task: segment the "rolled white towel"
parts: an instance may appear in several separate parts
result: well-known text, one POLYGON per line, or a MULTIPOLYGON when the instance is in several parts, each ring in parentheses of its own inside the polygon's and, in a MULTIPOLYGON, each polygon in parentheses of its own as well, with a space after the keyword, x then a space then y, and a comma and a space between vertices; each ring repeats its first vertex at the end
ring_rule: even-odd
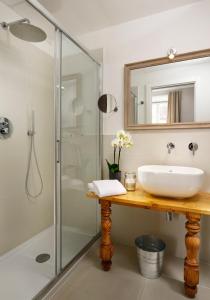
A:
POLYGON ((88 184, 88 187, 89 191, 94 192, 97 196, 102 197, 117 195, 126 194, 127 192, 123 185, 117 180, 100 180, 96 181, 91 182, 93 183, 88 184))

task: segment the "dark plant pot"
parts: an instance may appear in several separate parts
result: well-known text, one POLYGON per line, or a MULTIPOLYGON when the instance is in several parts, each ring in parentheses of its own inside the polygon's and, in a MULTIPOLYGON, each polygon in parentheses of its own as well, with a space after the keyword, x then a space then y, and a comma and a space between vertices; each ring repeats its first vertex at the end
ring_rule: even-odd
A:
POLYGON ((116 180, 121 181, 121 171, 116 172, 114 173, 110 171, 109 172, 109 179, 118 179, 116 180))

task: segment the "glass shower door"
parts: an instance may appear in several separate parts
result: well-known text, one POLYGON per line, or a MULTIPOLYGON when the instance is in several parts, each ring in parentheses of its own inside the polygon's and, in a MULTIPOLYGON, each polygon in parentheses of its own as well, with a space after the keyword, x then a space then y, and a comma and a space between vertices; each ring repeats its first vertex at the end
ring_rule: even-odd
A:
POLYGON ((87 183, 100 177, 99 148, 99 112, 97 108, 97 101, 99 94, 99 66, 84 52, 67 37, 62 33, 61 62, 62 62, 61 71, 60 102, 60 151, 61 155, 60 168, 60 238, 61 245, 60 252, 60 259, 61 268, 65 267, 92 239, 97 234, 97 206, 96 201, 88 200, 85 195, 87 190, 87 183))

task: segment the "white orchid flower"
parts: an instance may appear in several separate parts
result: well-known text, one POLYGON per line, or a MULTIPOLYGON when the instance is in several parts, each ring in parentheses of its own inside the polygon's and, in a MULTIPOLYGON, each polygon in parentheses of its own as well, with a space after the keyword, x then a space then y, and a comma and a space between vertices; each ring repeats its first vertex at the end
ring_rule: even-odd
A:
POLYGON ((116 136, 118 139, 124 139, 124 138, 126 134, 124 130, 119 130, 121 131, 117 131, 116 136))
POLYGON ((112 141, 115 146, 123 148, 126 147, 124 148, 128 148, 134 145, 133 144, 132 138, 130 134, 125 132, 124 130, 121 130, 116 133, 116 139, 112 141))
POLYGON ((121 152, 123 148, 129 148, 132 146, 133 146, 132 136, 128 133, 127 133, 123 130, 121 130, 117 132, 115 138, 111 141, 111 145, 114 149, 114 164, 110 164, 107 160, 108 167, 115 165, 115 167, 118 166, 118 170, 119 169, 120 159, 121 152), (118 158, 116 163, 116 154, 118 148, 118 158))
POLYGON ((129 148, 133 146, 133 141, 128 141, 130 142, 126 143, 125 148, 129 148))

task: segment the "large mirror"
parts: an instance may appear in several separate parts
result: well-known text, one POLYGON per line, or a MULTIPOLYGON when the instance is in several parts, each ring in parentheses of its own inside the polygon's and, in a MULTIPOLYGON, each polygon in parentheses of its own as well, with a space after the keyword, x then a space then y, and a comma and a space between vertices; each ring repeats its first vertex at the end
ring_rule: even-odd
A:
POLYGON ((141 62, 134 63, 125 65, 125 126, 127 130, 138 129, 146 129, 191 128, 210 127, 210 49, 178 55, 172 60, 167 57, 141 62))

